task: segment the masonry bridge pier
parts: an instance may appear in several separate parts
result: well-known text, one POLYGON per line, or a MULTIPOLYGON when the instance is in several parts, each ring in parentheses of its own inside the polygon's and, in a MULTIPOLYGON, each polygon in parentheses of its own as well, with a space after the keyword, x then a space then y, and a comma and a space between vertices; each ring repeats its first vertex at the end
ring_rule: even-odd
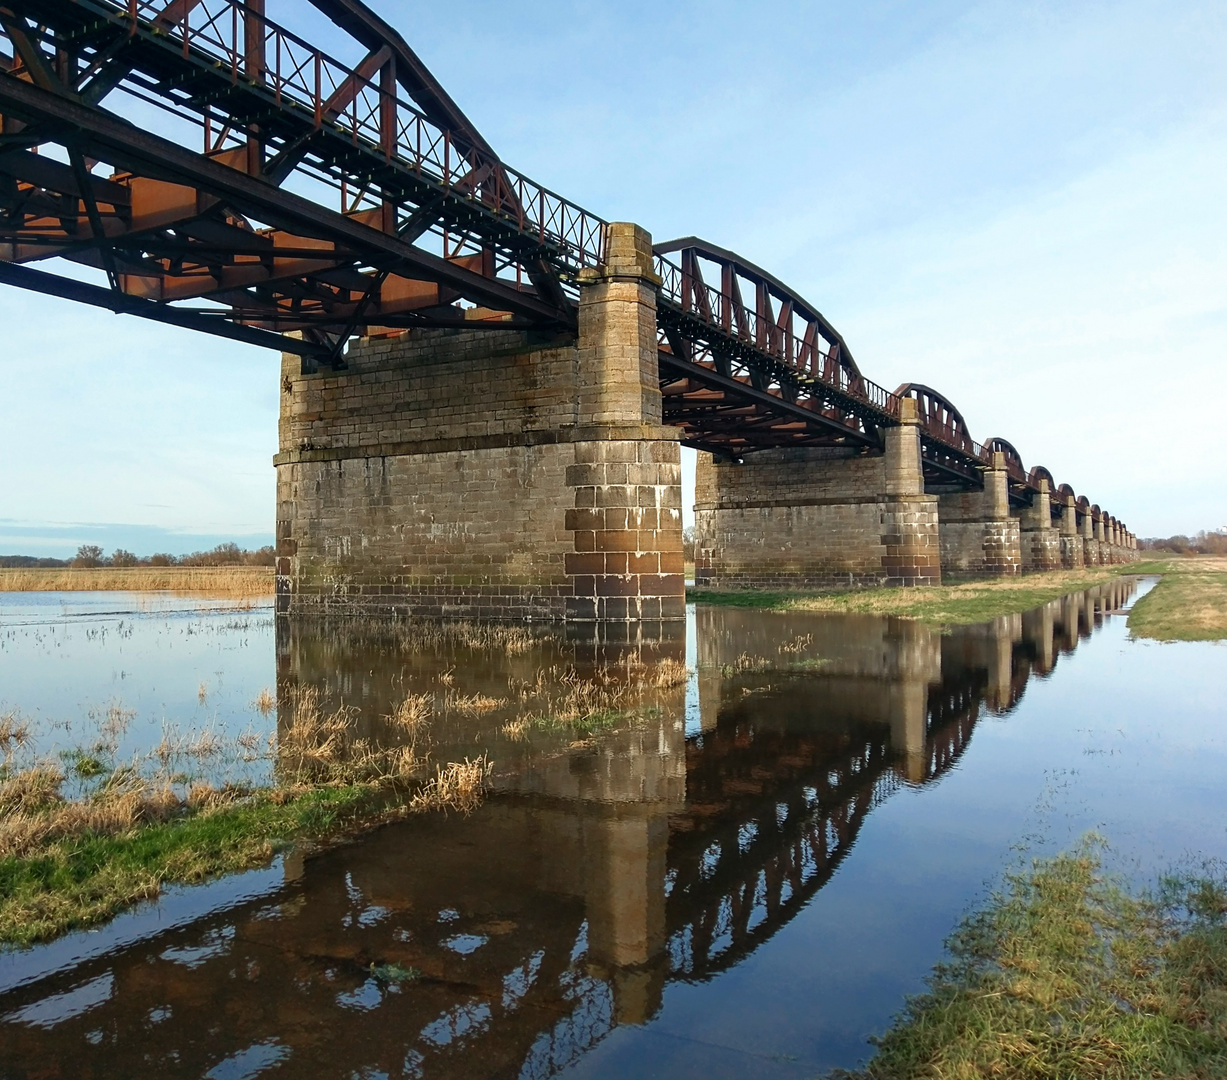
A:
POLYGON ((304 5, 275 0, 8 0, 0 16, 0 282, 283 352, 277 481, 278 612, 376 612, 624 624, 683 618, 680 444, 699 449, 697 580, 716 586, 924 585, 951 578, 1130 560, 1136 541, 1121 523, 1040 467, 1029 470, 1004 438, 975 443, 953 403, 920 383, 888 391, 863 376, 846 342, 814 306, 741 256, 693 237, 656 245, 641 227, 605 221, 507 166, 395 29, 359 0, 309 0, 334 26, 339 59, 277 19, 301 18, 304 5), (105 286, 57 272, 61 259, 92 269, 105 286))

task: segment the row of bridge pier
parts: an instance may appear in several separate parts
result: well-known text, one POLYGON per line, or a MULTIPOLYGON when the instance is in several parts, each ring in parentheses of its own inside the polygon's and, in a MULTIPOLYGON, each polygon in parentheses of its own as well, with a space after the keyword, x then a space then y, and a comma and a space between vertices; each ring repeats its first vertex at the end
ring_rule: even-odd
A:
POLYGON ((715 248, 684 248, 680 274, 637 225, 606 225, 600 267, 581 274, 576 332, 515 329, 503 312, 468 308, 464 326, 368 333, 331 366, 289 352, 283 357, 278 482, 278 612, 332 611, 579 622, 669 621, 685 616, 680 444, 700 449, 696 491, 697 583, 739 587, 930 586, 947 580, 1123 562, 1135 557, 1136 539, 1120 522, 1039 467, 1027 472, 1009 442, 974 443, 954 406, 928 387, 910 384, 891 395, 862 377, 838 337, 816 314, 803 335, 792 321, 810 310, 780 293, 782 286, 715 248), (701 258, 726 259, 726 292, 701 292, 701 258), (756 315, 732 302, 740 275, 762 283, 756 315))
POLYGON ((1021 494, 1011 482, 1005 454, 995 451, 981 472, 981 488, 926 483, 921 462, 921 423, 905 398, 903 422, 886 432, 885 454, 835 448, 767 450, 737 459, 700 455, 696 478, 696 584, 723 587, 826 587, 844 585, 936 585, 945 580, 1002 577, 1024 573, 1121 563, 1136 559, 1137 539, 1113 518, 1065 485, 1053 491, 1046 476, 1033 478, 1034 488, 1021 494))

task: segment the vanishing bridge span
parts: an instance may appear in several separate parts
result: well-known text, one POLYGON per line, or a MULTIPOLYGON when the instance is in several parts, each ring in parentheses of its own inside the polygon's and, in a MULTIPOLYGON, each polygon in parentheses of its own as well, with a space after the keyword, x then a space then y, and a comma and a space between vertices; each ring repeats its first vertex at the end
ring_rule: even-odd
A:
POLYGON ((700 449, 698 579, 715 584, 926 584, 951 574, 994 574, 1131 559, 1137 545, 1124 525, 998 438, 976 443, 954 404, 920 383, 889 391, 863 376, 846 342, 814 306, 738 255, 693 237, 655 246, 641 227, 605 221, 506 166, 401 36, 359 0, 310 0, 310 7, 262 0, 4 0, 0 19, 0 282, 282 351, 277 523, 279 610, 391 610, 484 617, 627 621, 683 615, 679 441, 700 449), (331 21, 327 52, 280 20, 331 21), (62 261, 92 269, 106 285, 80 281, 62 261))

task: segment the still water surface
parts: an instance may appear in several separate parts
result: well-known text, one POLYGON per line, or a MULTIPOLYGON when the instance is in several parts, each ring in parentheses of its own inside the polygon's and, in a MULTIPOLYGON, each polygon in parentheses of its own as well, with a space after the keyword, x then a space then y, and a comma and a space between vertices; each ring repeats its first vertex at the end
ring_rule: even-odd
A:
POLYGON ((1094 827, 1111 839, 1113 865, 1142 879, 1181 860, 1227 856, 1227 652, 1214 645, 1130 642, 1122 613, 1139 586, 1123 580, 1015 617, 944 631, 889 617, 765 613, 700 605, 677 631, 648 641, 592 643, 543 632, 533 646, 509 653, 451 639, 415 646, 413 633, 372 623, 284 623, 269 613, 118 595, 7 597, 0 605, 0 711, 14 707, 41 720, 46 751, 69 745, 107 708, 132 710, 121 753, 139 753, 175 729, 273 735, 278 719, 253 705, 266 686, 284 700, 304 685, 358 709, 354 722, 372 737, 404 694, 449 684, 452 693, 502 698, 541 669, 684 660, 694 672, 685 683, 659 692, 647 717, 589 739, 551 730, 507 733, 516 706, 436 718, 431 755, 440 762, 487 753, 493 762, 490 796, 472 815, 414 815, 330 851, 289 853, 268 868, 172 894, 100 931, 0 957, 0 1077, 703 1077, 808 1077, 862 1061, 907 994, 919 991, 953 924, 1022 853, 1056 850, 1094 827))

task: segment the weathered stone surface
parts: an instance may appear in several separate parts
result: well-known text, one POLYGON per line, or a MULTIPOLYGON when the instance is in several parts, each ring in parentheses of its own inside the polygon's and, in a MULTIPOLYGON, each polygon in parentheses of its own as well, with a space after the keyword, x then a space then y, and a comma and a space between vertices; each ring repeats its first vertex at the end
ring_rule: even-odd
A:
POLYGON ((1079 568, 1084 565, 1084 546, 1078 530, 1076 517, 1077 515, 1076 500, 1074 496, 1066 496, 1062 505, 1059 527, 1062 566, 1068 569, 1079 568))
POLYGON ((1031 505, 1023 508, 1019 514, 1020 534, 1020 552, 1023 570, 1030 572, 1051 570, 1061 568, 1061 554, 1059 532, 1052 524, 1050 494, 1047 480, 1039 479, 1039 492, 1033 496, 1031 505))
POLYGON ((684 619, 679 431, 661 426, 656 357, 655 301, 648 234, 632 226, 610 226, 608 266, 581 290, 578 340, 542 340, 522 332, 486 328, 460 331, 419 330, 353 345, 344 370, 303 375, 297 358, 284 357, 278 471, 278 610, 371 612, 485 618, 596 620, 684 619))
POLYGON ((911 422, 888 431, 885 453, 874 454, 842 449, 785 449, 746 455, 743 463, 715 462, 710 455, 700 454, 696 478, 696 583, 721 587, 766 588, 934 584, 940 582, 936 497, 923 494, 918 428, 911 422))
POLYGON ((995 454, 993 468, 984 470, 982 490, 945 494, 939 497, 940 539, 943 576, 960 577, 1012 576, 1021 572, 1023 563, 1020 522, 1010 514, 1008 478, 1003 455, 995 454))

